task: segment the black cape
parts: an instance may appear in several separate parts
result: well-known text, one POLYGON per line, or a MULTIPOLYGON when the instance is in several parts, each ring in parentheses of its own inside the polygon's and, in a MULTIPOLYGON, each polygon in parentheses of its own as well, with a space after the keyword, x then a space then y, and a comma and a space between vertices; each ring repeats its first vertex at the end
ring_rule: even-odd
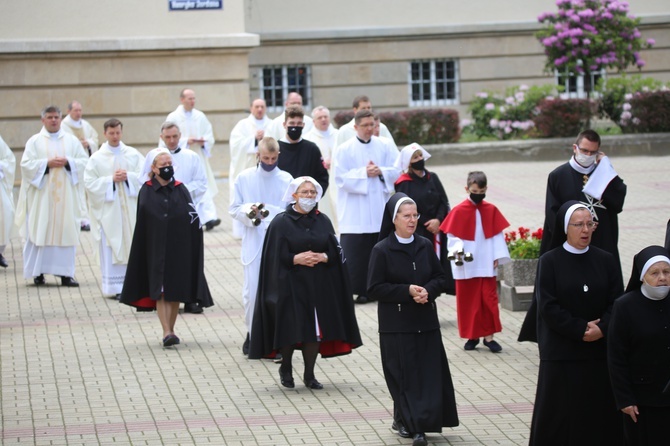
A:
POLYGON ((316 144, 308 140, 303 139, 296 143, 288 143, 283 141, 279 141, 281 155, 278 159, 278 167, 282 170, 287 172, 295 178, 302 176, 311 176, 321 185, 324 195, 329 185, 329 174, 323 163, 323 159, 320 150, 316 144))
POLYGON ((272 358, 281 347, 299 346, 303 343, 320 341, 320 352, 323 358, 347 354, 362 344, 355 314, 351 290, 342 251, 335 237, 332 224, 326 215, 315 210, 305 215, 298 213, 289 205, 285 212, 278 214, 269 225, 264 243, 257 296, 251 333, 249 359, 272 358), (293 256, 309 250, 328 253, 328 262, 309 267, 293 264, 293 256), (316 330, 315 309, 321 336, 317 337, 316 330))
POLYGON ((202 307, 212 306, 213 302, 204 273, 203 235, 197 213, 189 192, 184 184, 174 181, 163 187, 156 181, 147 181, 139 192, 136 224, 120 302, 139 308, 155 308, 155 302, 164 296, 165 300, 172 302, 197 303, 202 307))
POLYGON ((415 234, 422 236, 434 243, 438 241, 440 245, 440 260, 446 276, 445 283, 445 292, 455 296, 455 284, 448 255, 446 234, 440 231, 436 235, 427 230, 424 225, 429 220, 437 218, 441 224, 451 209, 447 195, 441 182, 436 174, 425 170, 425 176, 419 177, 412 172, 401 175, 395 184, 395 191, 404 193, 416 203, 418 212, 421 216, 415 234))

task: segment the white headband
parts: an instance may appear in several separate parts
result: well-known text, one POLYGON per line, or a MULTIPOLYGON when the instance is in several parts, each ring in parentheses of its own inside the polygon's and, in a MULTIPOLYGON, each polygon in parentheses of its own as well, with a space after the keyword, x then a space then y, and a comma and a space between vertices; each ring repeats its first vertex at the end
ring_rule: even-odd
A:
POLYGON ((426 160, 430 158, 431 156, 423 147, 416 143, 412 143, 409 145, 404 147, 397 158, 394 167, 399 170, 404 171, 408 169, 410 164, 411 159, 414 153, 418 150, 423 154, 423 159, 426 160))
POLYGON ((284 194, 282 201, 289 203, 294 201, 292 196, 297 190, 304 182, 308 182, 312 183, 315 187, 317 192, 316 201, 319 202, 321 198, 323 193, 323 189, 319 183, 313 178, 309 176, 302 176, 296 178, 292 180, 284 194))
POLYGON ((407 197, 401 197, 396 203, 392 217, 392 221, 394 222, 398 212, 401 205, 405 203, 409 203, 416 204, 411 198, 407 197))
POLYGON ((643 281, 643 278, 646 273, 651 266, 656 263, 661 262, 665 262, 669 264, 670 264, 670 259, 667 257, 662 255, 658 255, 649 259, 644 265, 644 266, 641 271, 640 277, 640 281, 643 281))
POLYGON ((171 155, 171 152, 166 148, 155 148, 148 152, 145 158, 145 161, 141 177, 140 178, 141 183, 144 183, 149 180, 149 173, 151 172, 151 168, 155 159, 159 154, 164 153, 171 155))
POLYGON ((566 213, 564 220, 564 233, 567 234, 568 226, 571 217, 574 212, 578 209, 582 208, 588 210, 583 204, 579 203, 573 205, 569 207, 566 213))

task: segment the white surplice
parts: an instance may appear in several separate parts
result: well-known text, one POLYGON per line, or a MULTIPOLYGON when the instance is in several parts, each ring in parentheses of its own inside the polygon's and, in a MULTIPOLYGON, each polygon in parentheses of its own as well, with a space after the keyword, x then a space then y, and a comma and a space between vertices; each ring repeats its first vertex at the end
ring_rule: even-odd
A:
POLYGON ((0 254, 3 254, 5 248, 14 232, 14 210, 13 192, 16 164, 16 160, 15 156, 10 148, 0 136, 0 254))
POLYGON ((89 157, 79 140, 70 134, 62 131, 52 134, 42 127, 41 132, 28 139, 21 162, 22 179, 16 212, 15 221, 26 241, 24 252, 24 277, 29 278, 44 274, 52 274, 73 277, 74 273, 75 249, 79 242, 80 224, 80 196, 77 188, 89 157), (47 169, 48 160, 56 156, 67 157, 68 167, 47 169))
POLYGON ((338 189, 337 210, 340 234, 356 234, 375 233, 379 232, 386 202, 394 192, 394 183, 401 173, 394 165, 399 153, 394 144, 388 140, 373 136, 367 144, 362 143, 356 136, 336 148, 335 155, 335 183, 338 189), (370 160, 380 168, 383 177, 367 177, 367 167, 370 160))
POLYGON ((243 226, 241 254, 241 261, 244 267, 243 300, 247 330, 251 331, 264 239, 268 225, 277 214, 284 211, 286 203, 282 203, 282 198, 291 181, 293 180, 292 176, 276 167, 268 173, 259 166, 244 170, 238 177, 232 186, 234 198, 229 207, 229 214, 243 226), (262 220, 260 225, 254 226, 251 220, 246 215, 254 203, 264 203, 264 207, 269 211, 269 216, 262 220))
POLYGON ((116 147, 112 147, 106 142, 90 158, 84 174, 84 181, 88 195, 89 206, 91 213, 92 236, 98 241, 102 274, 102 290, 104 294, 117 294, 121 292, 125 270, 128 261, 136 219, 137 207, 137 197, 142 184, 140 178, 143 169, 144 157, 134 148, 121 143, 116 147), (113 182, 113 176, 117 169, 127 170, 127 182, 113 182))
MULTIPOLYGON (((266 116, 259 120, 251 114, 246 118, 241 120, 236 124, 231 133, 229 142, 230 154, 229 182, 230 186, 229 191, 229 204, 234 202, 233 184, 241 172, 256 165, 257 159, 256 155, 258 150, 255 135, 258 130, 263 130, 266 136, 271 136, 268 131, 273 121, 266 116)), ((243 229, 241 223, 233 219, 232 226, 233 236, 238 239, 242 238, 243 229)))

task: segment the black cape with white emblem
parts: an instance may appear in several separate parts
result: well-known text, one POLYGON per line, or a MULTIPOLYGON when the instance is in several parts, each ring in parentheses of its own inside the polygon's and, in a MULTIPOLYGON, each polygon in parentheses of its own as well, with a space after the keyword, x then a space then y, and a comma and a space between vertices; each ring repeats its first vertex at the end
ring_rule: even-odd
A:
POLYGON ((185 185, 174 180, 164 187, 156 181, 148 181, 142 186, 138 198, 137 218, 124 285, 121 295, 121 302, 139 308, 154 308, 156 300, 164 299, 171 302, 197 303, 202 307, 212 306, 213 302, 204 273, 204 261, 203 236, 199 219, 189 192, 185 185))
POLYGON ((326 215, 315 209, 308 214, 299 214, 289 205, 285 212, 278 214, 269 225, 264 244, 256 303, 251 333, 249 359, 273 357, 280 348, 293 345, 298 347, 303 343, 320 341, 320 352, 323 358, 347 354, 362 344, 356 319, 350 285, 341 249, 335 237, 332 224, 326 215), (310 267, 292 264, 295 255, 308 250, 327 253, 329 261, 310 267))

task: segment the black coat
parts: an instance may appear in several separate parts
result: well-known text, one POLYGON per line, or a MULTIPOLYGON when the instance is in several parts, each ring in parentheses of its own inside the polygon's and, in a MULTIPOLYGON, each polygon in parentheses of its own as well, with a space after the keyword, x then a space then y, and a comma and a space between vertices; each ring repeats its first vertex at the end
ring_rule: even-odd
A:
MULTIPOLYGON (((584 186, 584 175, 574 170, 568 162, 557 168, 549 174, 547 184, 545 208, 545 219, 541 249, 541 254, 548 251, 554 229, 556 214, 561 205, 570 200, 575 200, 586 203, 588 201, 582 190, 584 186)), ((620 269, 620 261, 618 249, 618 214, 622 211, 627 190, 626 186, 621 178, 617 176, 609 183, 602 196, 602 207, 598 206, 593 207, 597 216, 598 227, 593 234, 591 244, 613 254, 620 269)))
POLYGON ((310 176, 316 180, 322 188, 324 195, 329 185, 329 174, 323 163, 322 155, 317 145, 311 141, 303 139, 296 143, 288 143, 283 141, 279 141, 281 155, 278 159, 278 167, 282 170, 287 172, 295 178, 302 176, 310 176))
POLYGON ((440 246, 440 261, 444 269, 446 277, 446 285, 445 292, 455 295, 455 285, 450 263, 447 259, 448 255, 446 234, 441 231, 434 235, 424 227, 425 223, 432 219, 437 219, 441 224, 451 210, 447 195, 437 175, 426 170, 424 177, 419 177, 411 172, 401 176, 395 185, 396 192, 402 192, 416 202, 418 212, 421 216, 415 233, 424 237, 433 242, 437 236, 440 246))
POLYGON ((404 245, 400 243, 394 233, 376 244, 371 253, 368 274, 368 296, 378 301, 379 333, 406 332, 421 332, 440 328, 435 301, 445 288, 445 274, 433 250, 431 242, 422 237, 415 236, 412 243, 404 245), (429 302, 425 304, 417 304, 409 294, 409 284, 419 285, 426 288, 429 294, 429 302))
POLYGON ((257 296, 251 333, 249 359, 256 359, 271 356, 280 348, 308 342, 317 342, 316 332, 315 309, 321 333, 320 354, 325 357, 350 353, 352 349, 362 345, 355 314, 346 267, 341 256, 341 249, 335 237, 333 226, 326 215, 315 210, 305 215, 297 213, 290 204, 285 211, 275 217, 269 225, 264 243, 257 296), (292 264, 295 255, 308 250, 327 253, 329 261, 310 267, 292 264))
POLYGON ((174 181, 163 187, 156 181, 149 181, 141 187, 138 198, 137 218, 120 302, 137 307, 153 307, 163 294, 166 301, 190 303, 198 303, 203 307, 212 307, 213 303, 204 274, 203 236, 198 215, 189 192, 184 184, 174 181))
POLYGON ((647 298, 637 289, 622 296, 615 302, 608 337, 608 366, 618 409, 633 405, 670 407, 670 393, 663 394, 662 390, 670 379, 670 298, 654 301, 647 298))

